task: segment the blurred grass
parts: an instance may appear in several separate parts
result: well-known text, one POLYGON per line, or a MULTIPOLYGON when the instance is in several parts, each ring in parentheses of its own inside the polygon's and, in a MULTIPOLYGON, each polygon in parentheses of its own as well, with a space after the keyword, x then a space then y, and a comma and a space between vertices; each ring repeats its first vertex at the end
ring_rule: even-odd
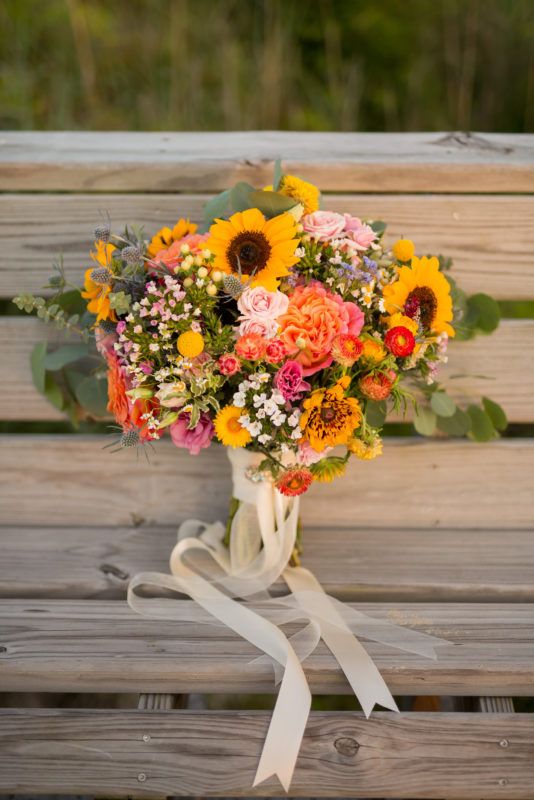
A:
POLYGON ((117 0, 4 0, 0 7, 0 129, 168 130, 274 129, 390 131, 468 129, 524 132, 534 130, 534 3, 530 0, 373 0, 319 0, 312 3, 297 0, 117 0))

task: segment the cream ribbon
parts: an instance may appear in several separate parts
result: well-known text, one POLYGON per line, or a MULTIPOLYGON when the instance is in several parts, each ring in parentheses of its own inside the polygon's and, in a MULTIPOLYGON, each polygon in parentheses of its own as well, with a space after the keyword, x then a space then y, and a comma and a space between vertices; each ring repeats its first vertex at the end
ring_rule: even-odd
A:
POLYGON ((187 520, 180 526, 177 543, 170 556, 170 575, 152 572, 142 573, 132 578, 128 590, 128 603, 133 610, 147 617, 174 621, 212 622, 214 617, 264 653, 252 663, 270 662, 280 688, 254 781, 254 787, 275 774, 288 792, 311 706, 311 693, 301 664, 323 639, 345 674, 367 718, 376 704, 398 712, 395 701, 372 659, 356 637, 355 632, 377 642, 430 658, 436 658, 434 647, 446 641, 384 621, 373 619, 326 594, 313 574, 308 569, 287 566, 295 545, 299 510, 299 498, 287 498, 277 492, 271 480, 252 481, 247 470, 258 466, 264 456, 242 449, 228 449, 232 466, 233 496, 241 502, 232 522, 229 550, 223 544, 225 529, 221 523, 207 524, 197 520, 187 520), (205 617, 197 610, 191 614, 188 604, 141 596, 135 592, 142 585, 185 593, 207 613, 205 617), (272 597, 268 590, 282 576, 291 592, 283 597, 272 597), (291 622, 307 623, 288 638, 279 626, 291 622), (210 557, 211 567, 190 562, 194 553, 210 557))

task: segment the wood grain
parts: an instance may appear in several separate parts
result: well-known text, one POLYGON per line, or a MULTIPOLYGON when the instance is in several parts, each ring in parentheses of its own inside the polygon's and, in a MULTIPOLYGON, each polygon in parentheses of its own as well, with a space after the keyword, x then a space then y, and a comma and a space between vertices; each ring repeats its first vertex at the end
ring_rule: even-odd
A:
MULTIPOLYGON (((466 291, 472 293, 485 291, 500 299, 534 298, 534 197, 472 194, 436 195, 337 195, 323 197, 323 207, 371 219, 384 219, 388 224, 387 241, 390 245, 401 235, 408 235, 416 242, 419 253, 441 253, 454 258, 453 276, 466 291)), ((129 195, 7 194, 0 197, 0 296, 9 297, 23 291, 38 292, 50 276, 52 263, 61 252, 70 280, 80 280, 90 261, 89 253, 94 225, 108 212, 115 230, 121 231, 127 222, 143 225, 147 235, 183 216, 200 222, 206 195, 129 195)))
MULTIPOLYGON (((37 435, 2 435, 0 439, 0 517, 5 525, 39 525, 43 524, 86 525, 176 524, 187 517, 225 518, 230 490, 230 470, 223 447, 214 446, 193 459, 167 440, 158 443, 148 461, 130 450, 114 454, 102 449, 109 439, 101 436, 37 435)), ((376 528, 447 528, 532 529, 534 510, 532 483, 534 472, 534 441, 527 439, 506 439, 479 445, 466 441, 391 438, 386 443, 383 456, 371 462, 351 462, 346 477, 331 484, 314 485, 302 502, 303 525, 354 526, 376 528)))
MULTIPOLYGON (((0 609, 0 684, 4 691, 185 693, 190 692, 238 693, 275 691, 272 669, 268 663, 251 663, 260 652, 225 626, 212 624, 210 616, 191 600, 159 600, 168 606, 170 612, 190 622, 151 619, 138 616, 124 603, 113 601, 3 600, 0 609)), ((369 641, 365 646, 394 694, 423 695, 531 695, 534 683, 534 628, 531 604, 390 604, 350 604, 372 617, 383 618, 445 639, 449 644, 439 646, 436 661, 369 641)), ((330 652, 322 643, 303 665, 312 689, 316 693, 351 694, 350 687, 330 652)), ((289 634, 301 628, 299 624, 283 626, 289 634)))
MULTIPOLYGON (((525 352, 534 352, 534 320, 504 320, 491 338, 480 336, 469 342, 450 343, 449 363, 442 368, 439 377, 455 400, 463 404, 480 401, 481 396, 487 395, 504 407, 510 422, 529 422, 534 420, 534 370, 525 369, 525 352)), ((0 420, 64 420, 65 416, 47 401, 34 387, 31 374, 30 355, 35 343, 56 334, 35 318, 17 317, 0 317, 0 350, 4 354, 0 364, 0 382, 2 389, 0 396, 0 420)), ((403 420, 402 416, 396 415, 391 420, 403 420)), ((411 419, 413 415, 409 413, 406 419, 411 419)))
MULTIPOLYGON (((327 592, 345 600, 415 601, 426 602, 442 601, 521 602, 534 601, 534 533, 527 530, 419 530, 340 528, 320 528, 307 526, 303 533, 303 565, 311 569, 327 592)), ((0 528, 2 555, 0 562, 0 598, 125 599, 127 585, 131 577, 141 571, 168 571, 169 555, 176 541, 176 527, 147 527, 137 528, 49 528, 0 528)))
POLYGON ((239 179, 260 185, 271 182, 274 159, 281 157, 287 172, 301 175, 316 183, 325 191, 531 192, 534 179, 534 137, 530 135, 443 133, 317 133, 250 131, 246 132, 168 133, 2 132, 0 139, 0 191, 211 191, 224 189, 239 179))
MULTIPOLYGON (((179 796, 279 796, 283 792, 275 777, 253 789, 252 783, 270 718, 266 712, 30 711, 1 710, 0 715, 0 788, 7 792, 73 792, 110 796, 152 797, 156 794, 179 796)), ((356 713, 313 712, 310 717, 290 791, 291 796, 347 797, 444 798, 452 800, 504 799, 529 800, 534 780, 534 721, 529 715, 378 713, 368 720, 356 713)))

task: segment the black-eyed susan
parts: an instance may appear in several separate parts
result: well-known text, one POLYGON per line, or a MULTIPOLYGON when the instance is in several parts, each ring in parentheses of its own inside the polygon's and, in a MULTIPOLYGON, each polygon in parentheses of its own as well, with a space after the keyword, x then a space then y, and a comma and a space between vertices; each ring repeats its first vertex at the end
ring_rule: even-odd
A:
POLYGON ((277 289, 281 278, 289 274, 289 268, 298 261, 295 251, 299 242, 296 236, 295 220, 288 212, 267 220, 258 209, 253 208, 233 214, 228 220, 217 219, 210 229, 210 237, 205 245, 214 256, 214 269, 239 277, 242 283, 248 283, 252 286, 261 286, 272 291, 277 289))
POLYGON ((345 390, 350 382, 350 377, 344 376, 333 386, 327 389, 319 389, 313 392, 303 403, 304 410, 300 419, 300 424, 304 438, 308 440, 312 448, 318 452, 322 451, 327 447, 345 444, 360 424, 362 415, 359 403, 357 399, 345 396, 345 390))
POLYGON ((456 334, 451 324, 453 317, 453 309, 449 283, 439 269, 439 260, 435 257, 414 257, 411 261, 411 266, 403 266, 398 271, 398 278, 394 283, 384 287, 383 294, 386 312, 392 314, 399 312, 408 317, 419 321, 423 329, 431 331, 437 334, 446 333, 452 337, 456 334))
POLYGON ((243 412, 242 409, 232 405, 227 405, 220 410, 217 415, 214 422, 215 432, 219 440, 223 445, 235 448, 246 446, 251 440, 251 434, 244 428, 239 419, 243 412))
POLYGON ((87 308, 89 312, 95 314, 97 323, 105 320, 118 321, 115 312, 111 307, 109 296, 112 290, 111 283, 113 274, 111 269, 113 254, 116 248, 113 244, 98 239, 95 243, 95 250, 90 252, 92 258, 100 267, 95 269, 90 268, 85 271, 84 280, 84 291, 81 292, 81 296, 88 301, 87 308))
POLYGON ((181 239, 187 235, 196 233, 198 226, 187 219, 180 218, 172 229, 168 227, 161 228, 153 237, 148 247, 147 252, 150 257, 155 257, 160 251, 168 249, 174 242, 181 239))

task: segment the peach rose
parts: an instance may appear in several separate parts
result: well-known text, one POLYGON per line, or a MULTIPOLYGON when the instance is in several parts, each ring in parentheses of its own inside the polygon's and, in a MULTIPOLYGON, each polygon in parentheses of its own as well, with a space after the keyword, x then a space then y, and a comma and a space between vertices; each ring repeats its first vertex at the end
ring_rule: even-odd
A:
POLYGON ((357 336, 363 327, 364 315, 356 304, 344 301, 340 296, 331 292, 318 282, 313 282, 307 285, 297 287, 291 297, 287 313, 278 319, 280 329, 279 336, 294 359, 303 365, 303 375, 308 376, 330 365, 334 361, 331 353, 334 340, 338 335, 347 333, 357 336))

